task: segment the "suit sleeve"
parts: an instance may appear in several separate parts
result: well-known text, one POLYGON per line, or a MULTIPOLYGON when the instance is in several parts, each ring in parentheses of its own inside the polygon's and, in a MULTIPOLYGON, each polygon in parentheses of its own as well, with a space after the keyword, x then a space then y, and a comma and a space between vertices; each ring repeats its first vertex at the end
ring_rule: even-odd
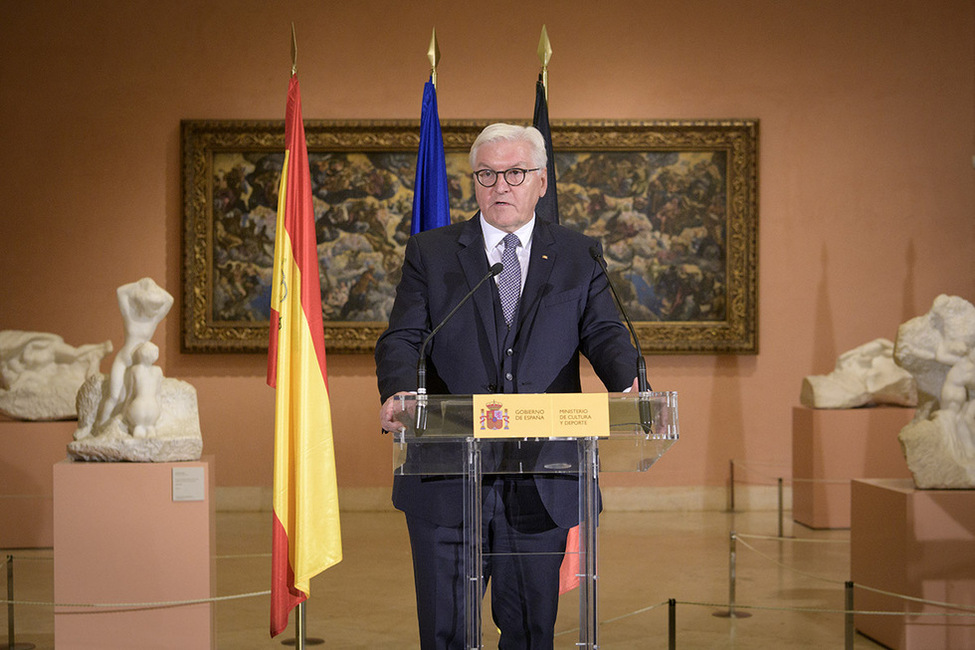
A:
MULTIPOLYGON (((580 350, 590 362, 603 384, 612 392, 620 392, 631 386, 634 379, 637 375, 637 352, 613 298, 606 275, 597 263, 593 261, 587 303, 580 326, 580 350)), ((601 250, 597 241, 597 250, 601 250)))

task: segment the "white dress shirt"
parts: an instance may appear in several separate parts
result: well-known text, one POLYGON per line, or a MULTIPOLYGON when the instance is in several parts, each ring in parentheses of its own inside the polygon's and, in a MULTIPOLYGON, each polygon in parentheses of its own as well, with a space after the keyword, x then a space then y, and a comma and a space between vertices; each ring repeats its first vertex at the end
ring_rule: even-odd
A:
MULTIPOLYGON (((489 267, 501 261, 504 246, 502 240, 508 233, 492 226, 481 215, 480 223, 485 244, 485 251, 487 256, 489 267)), ((514 233, 519 239, 521 244, 516 250, 521 273, 521 287, 524 288, 527 275, 530 256, 532 237, 535 221, 535 215, 532 219, 514 233)), ((495 282, 499 281, 497 276, 495 276, 495 282)))

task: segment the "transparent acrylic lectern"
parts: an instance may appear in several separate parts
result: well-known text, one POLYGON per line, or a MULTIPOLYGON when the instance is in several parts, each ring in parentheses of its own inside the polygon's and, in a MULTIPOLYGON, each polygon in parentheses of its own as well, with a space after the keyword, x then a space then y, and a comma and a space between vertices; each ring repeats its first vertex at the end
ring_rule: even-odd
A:
POLYGON ((483 560, 491 551, 482 549, 482 486, 485 478, 498 474, 557 474, 578 480, 579 526, 578 576, 579 580, 579 647, 597 648, 596 524, 599 507, 598 472, 646 472, 679 438, 676 392, 631 393, 536 395, 405 395, 398 398, 396 418, 403 426, 394 436, 394 474, 439 477, 455 476, 463 479, 464 509, 466 648, 482 649, 481 614, 484 591, 483 560), (533 403, 532 398, 549 399, 549 403, 533 403), (586 399, 584 409, 574 406, 586 399))

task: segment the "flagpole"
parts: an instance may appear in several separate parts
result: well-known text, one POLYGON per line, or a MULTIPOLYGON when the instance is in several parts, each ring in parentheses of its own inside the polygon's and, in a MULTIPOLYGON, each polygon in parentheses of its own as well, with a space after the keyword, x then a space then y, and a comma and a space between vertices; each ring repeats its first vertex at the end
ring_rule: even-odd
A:
POLYGON ((437 85, 437 69, 440 58, 440 52, 436 36, 436 31, 434 26, 427 55, 431 65, 431 82, 436 90, 437 85))
POLYGON ((292 59, 292 70, 291 72, 292 76, 296 75, 297 57, 297 46, 295 28, 293 21, 291 25, 292 29, 292 45, 291 49, 292 59))
POLYGON ((296 650, 305 650, 306 644, 306 608, 305 610, 306 600, 297 605, 295 610, 296 628, 296 650))
MULTIPOLYGON (((306 622, 305 609, 306 601, 302 601, 296 605, 294 612, 295 614, 295 635, 294 644, 297 650, 305 650, 306 646, 306 622)), ((292 65, 291 74, 293 78, 297 73, 297 46, 295 26, 292 21, 292 41, 291 45, 292 65)))
POLYGON ((537 52, 541 65, 541 70, 534 85, 535 103, 532 124, 541 134, 545 143, 547 179, 547 189, 545 193, 539 200, 535 208, 536 214, 541 220, 559 224, 559 217, 554 154, 548 108, 548 67, 552 54, 552 49, 546 26, 543 24, 537 52))
POLYGON ((307 601, 303 601, 295 606, 294 611, 295 639, 287 639, 281 642, 283 646, 295 646, 297 650, 305 650, 307 646, 320 645, 324 644, 324 639, 315 637, 307 638, 306 609, 307 601))
POLYGON ((552 55, 552 50, 546 27, 543 23, 537 53, 542 65, 542 79, 545 92, 546 102, 548 99, 548 64, 552 55))

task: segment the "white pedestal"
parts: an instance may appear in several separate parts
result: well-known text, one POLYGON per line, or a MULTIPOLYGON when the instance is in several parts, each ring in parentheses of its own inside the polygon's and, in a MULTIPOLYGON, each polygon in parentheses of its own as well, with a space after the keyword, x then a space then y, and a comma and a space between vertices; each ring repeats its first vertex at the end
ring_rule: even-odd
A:
MULTIPOLYGON (((975 601, 975 490, 916 490, 911 479, 853 480, 852 487, 851 555, 851 579, 854 583, 902 595, 974 607, 975 601)), ((855 627, 862 633, 895 650, 928 650, 934 648, 975 648, 975 618, 954 616, 913 616, 912 613, 958 612, 856 588, 853 605, 857 611, 904 612, 905 616, 855 614, 855 627)))
MULTIPOLYGON (((155 603, 211 598, 214 594, 215 523, 211 456, 200 461, 172 463, 108 463, 63 461, 54 466, 54 600, 59 603, 155 603), (174 500, 174 470, 179 470, 180 488, 187 468, 191 478, 201 477, 200 483, 180 492, 203 500, 174 500)), ((55 607, 55 639, 58 650, 86 650, 98 648, 209 649, 214 644, 212 603, 165 607, 112 609, 83 607, 55 607)))
POLYGON ((52 465, 66 457, 66 448, 77 426, 77 420, 36 422, 0 418, 0 548, 45 548, 53 546, 53 486, 52 465))
POLYGON ((793 407, 793 520, 812 528, 850 528, 850 480, 856 478, 912 478, 896 435, 914 416, 913 408, 883 407, 852 409, 813 409, 805 407, 793 407))

